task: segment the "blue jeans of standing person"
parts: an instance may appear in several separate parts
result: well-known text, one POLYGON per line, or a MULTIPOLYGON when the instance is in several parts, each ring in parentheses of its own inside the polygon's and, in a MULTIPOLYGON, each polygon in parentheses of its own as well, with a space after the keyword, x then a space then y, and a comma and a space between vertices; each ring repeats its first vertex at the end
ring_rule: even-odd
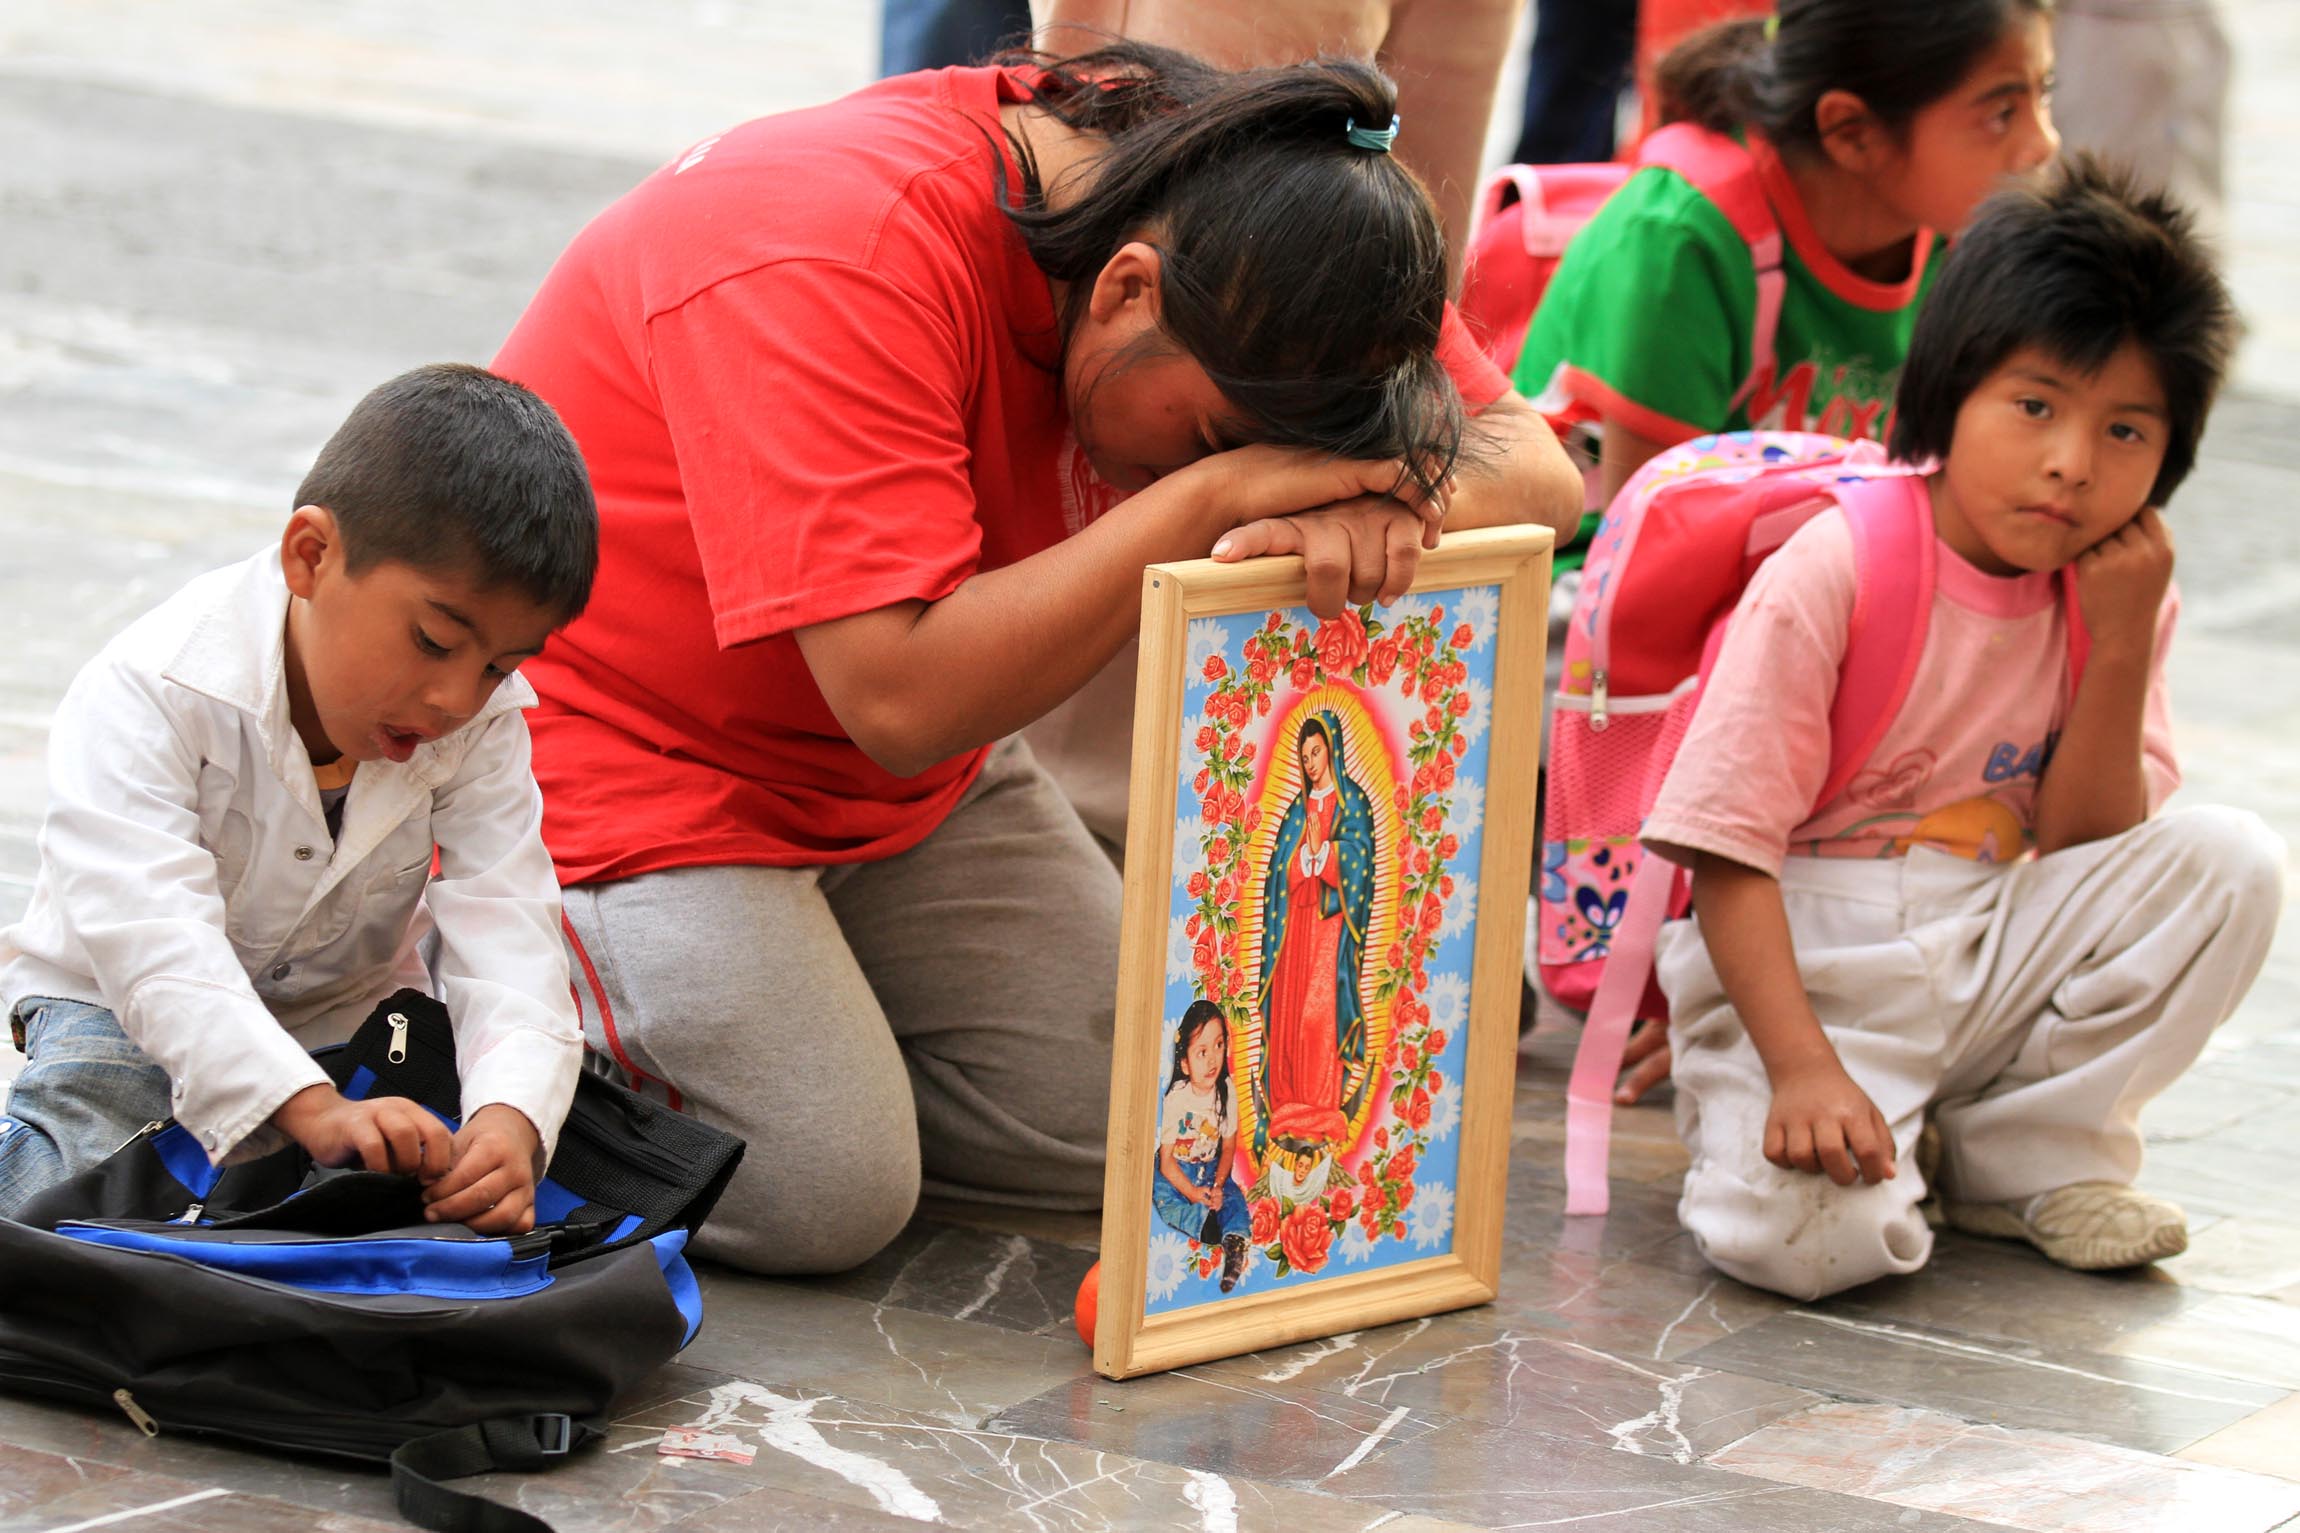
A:
POLYGON ((113 1013, 101 1007, 71 1000, 27 996, 14 1006, 10 1021, 28 1060, 7 1091, 6 1116, 0 1116, 0 1217, 10 1217, 31 1196, 108 1158, 146 1124, 171 1117, 169 1077, 128 1039, 113 1013))
MULTIPOLYGON (((1185 1197, 1167 1178, 1161 1164, 1153 1169, 1153 1205, 1165 1222, 1192 1240, 1204 1240, 1208 1214, 1215 1214, 1219 1233, 1212 1244, 1229 1235, 1247 1236, 1252 1228, 1245 1195, 1232 1178, 1226 1185, 1220 1210, 1211 1210, 1185 1197)), ((1224 1170, 1220 1157, 1202 1161, 1178 1160, 1178 1165, 1188 1179, 1202 1191, 1213 1186, 1224 1170)))
POLYGON ((1513 158, 1518 164, 1599 163, 1612 157, 1615 145, 1615 119, 1621 93, 1629 81, 1637 28, 1637 0, 1536 0, 1536 19, 1531 48, 1521 132, 1513 158))
POLYGON ((1026 41, 1033 24, 1026 0, 884 0, 882 5, 881 76, 889 76, 921 70, 978 63, 1003 45, 1026 41))

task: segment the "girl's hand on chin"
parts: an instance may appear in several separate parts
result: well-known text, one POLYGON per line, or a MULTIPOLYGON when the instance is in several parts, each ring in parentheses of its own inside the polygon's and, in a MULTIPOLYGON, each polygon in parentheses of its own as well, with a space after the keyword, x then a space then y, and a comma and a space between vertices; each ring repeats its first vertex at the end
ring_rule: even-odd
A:
POLYGON ((1347 605, 1394 602, 1410 588, 1424 544, 1425 519, 1417 509, 1385 495, 1368 494, 1312 510, 1261 519, 1237 528, 1216 543, 1212 556, 1227 563, 1267 555, 1299 555, 1304 559, 1308 605, 1319 618, 1333 618, 1347 605))

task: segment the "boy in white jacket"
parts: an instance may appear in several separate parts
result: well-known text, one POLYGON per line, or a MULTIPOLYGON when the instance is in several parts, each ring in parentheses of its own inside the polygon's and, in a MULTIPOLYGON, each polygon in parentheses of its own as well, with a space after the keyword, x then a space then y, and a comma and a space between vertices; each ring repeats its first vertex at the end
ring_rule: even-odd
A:
POLYGON ((432 1216, 495 1234, 532 1227, 534 1184, 570 1103, 582 1051, 523 718, 535 694, 512 670, 585 606, 597 559, 596 508, 578 448, 549 406, 521 387, 474 367, 440 364, 394 378, 364 398, 314 462, 277 548, 201 578, 117 636, 75 679, 53 721, 39 874, 25 918, 0 933, 0 999, 27 1060, 0 1119, 0 1212, 104 1158, 149 1121, 176 1117, 220 1165, 296 1140, 320 1162, 420 1176, 432 1216), (452 1139, 437 1119, 404 1099, 342 1097, 307 1051, 342 1038, 383 998, 404 985, 436 993, 454 1018, 465 1121, 452 1139))

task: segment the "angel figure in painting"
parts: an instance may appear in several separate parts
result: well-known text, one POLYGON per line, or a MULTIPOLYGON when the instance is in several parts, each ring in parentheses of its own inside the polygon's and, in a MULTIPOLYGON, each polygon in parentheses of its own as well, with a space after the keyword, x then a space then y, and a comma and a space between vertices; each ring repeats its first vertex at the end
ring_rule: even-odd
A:
POLYGON ((1259 1000, 1263 1037, 1255 1088, 1258 1098, 1257 1149, 1292 1196, 1314 1195, 1335 1155, 1346 1147, 1352 1121, 1368 1090, 1367 1031, 1360 993, 1364 949, 1375 896, 1375 828, 1368 796, 1348 773, 1340 718, 1322 709, 1303 722, 1296 746, 1302 784, 1277 833, 1265 879, 1259 1000))

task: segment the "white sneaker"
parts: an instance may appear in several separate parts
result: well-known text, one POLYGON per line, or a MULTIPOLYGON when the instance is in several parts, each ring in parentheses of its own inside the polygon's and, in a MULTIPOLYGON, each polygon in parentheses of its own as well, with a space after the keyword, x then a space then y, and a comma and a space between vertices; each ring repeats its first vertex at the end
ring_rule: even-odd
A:
POLYGON ((1941 1199, 1942 1214, 1952 1228, 1978 1235, 2025 1240, 2056 1263, 2079 1271, 2108 1270, 2145 1264, 2178 1255, 2187 1248, 2188 1234, 2184 1212, 2176 1205, 2123 1184, 2087 1180, 2023 1199, 1990 1203, 1941 1199))

